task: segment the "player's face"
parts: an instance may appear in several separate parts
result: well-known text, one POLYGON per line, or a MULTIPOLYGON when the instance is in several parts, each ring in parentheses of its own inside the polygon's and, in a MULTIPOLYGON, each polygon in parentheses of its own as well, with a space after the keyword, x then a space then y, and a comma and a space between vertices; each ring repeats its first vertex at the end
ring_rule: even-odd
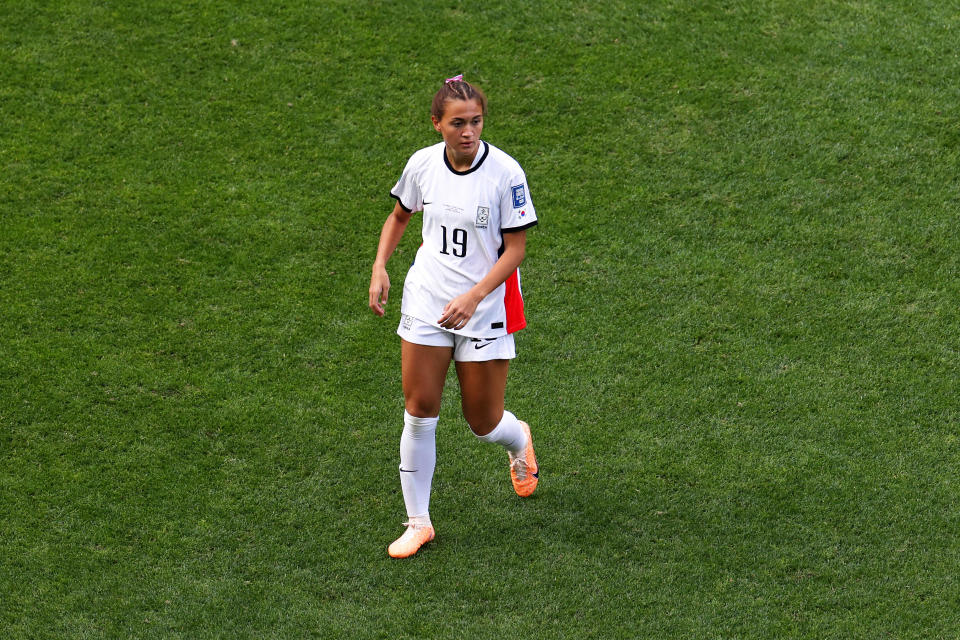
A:
POLYGON ((458 164, 471 162, 479 149, 479 142, 483 124, 483 115, 481 105, 475 100, 449 100, 445 103, 444 113, 441 119, 432 116, 433 123, 436 130, 441 133, 451 159, 458 164))

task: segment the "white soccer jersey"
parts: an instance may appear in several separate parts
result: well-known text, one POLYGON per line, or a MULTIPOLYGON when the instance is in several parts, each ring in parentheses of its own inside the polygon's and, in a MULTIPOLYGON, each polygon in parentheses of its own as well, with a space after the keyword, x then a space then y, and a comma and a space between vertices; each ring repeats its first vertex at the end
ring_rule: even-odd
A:
MULTIPOLYGON (((523 170, 514 159, 496 147, 482 141, 472 168, 465 171, 454 170, 446 157, 445 143, 441 142, 413 153, 391 194, 407 212, 423 211, 422 244, 404 282, 402 313, 436 326, 446 304, 478 283, 492 268, 503 250, 503 234, 523 230, 538 223, 523 170)), ((464 328, 457 330, 457 334, 479 338, 493 338, 520 330, 525 324, 518 269, 478 305, 476 312, 464 328)))

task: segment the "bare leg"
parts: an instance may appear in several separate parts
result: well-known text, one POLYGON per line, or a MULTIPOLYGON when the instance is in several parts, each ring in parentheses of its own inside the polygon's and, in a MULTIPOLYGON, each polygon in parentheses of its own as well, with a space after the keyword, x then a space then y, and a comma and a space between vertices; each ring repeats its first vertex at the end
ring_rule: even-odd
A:
POLYGON ((442 393, 453 351, 452 347, 442 347, 418 345, 401 339, 402 383, 406 411, 415 417, 433 417, 439 415, 442 393))
POLYGON ((503 417, 505 392, 510 360, 492 360, 484 362, 456 362, 456 368, 461 388, 463 414, 473 432, 479 436, 487 435, 497 426, 503 417))

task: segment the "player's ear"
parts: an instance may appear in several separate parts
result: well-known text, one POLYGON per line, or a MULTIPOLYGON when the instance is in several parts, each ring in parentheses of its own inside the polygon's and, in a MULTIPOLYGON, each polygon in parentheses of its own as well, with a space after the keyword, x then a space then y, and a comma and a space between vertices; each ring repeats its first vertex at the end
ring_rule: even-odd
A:
POLYGON ((431 120, 435 129, 437 132, 441 132, 440 125, 440 121, 435 115, 431 115, 431 120))

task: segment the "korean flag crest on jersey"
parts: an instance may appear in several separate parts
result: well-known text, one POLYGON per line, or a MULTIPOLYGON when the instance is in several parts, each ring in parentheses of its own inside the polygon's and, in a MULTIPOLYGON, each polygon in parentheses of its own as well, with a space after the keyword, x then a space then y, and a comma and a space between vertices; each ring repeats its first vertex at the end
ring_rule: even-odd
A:
POLYGON ((513 208, 518 208, 523 207, 526 203, 525 189, 523 184, 519 184, 521 185, 511 186, 512 192, 513 208))
POLYGON ((476 219, 475 222, 475 227, 479 229, 486 229, 488 225, 490 214, 490 208, 483 206, 478 206, 476 219))

